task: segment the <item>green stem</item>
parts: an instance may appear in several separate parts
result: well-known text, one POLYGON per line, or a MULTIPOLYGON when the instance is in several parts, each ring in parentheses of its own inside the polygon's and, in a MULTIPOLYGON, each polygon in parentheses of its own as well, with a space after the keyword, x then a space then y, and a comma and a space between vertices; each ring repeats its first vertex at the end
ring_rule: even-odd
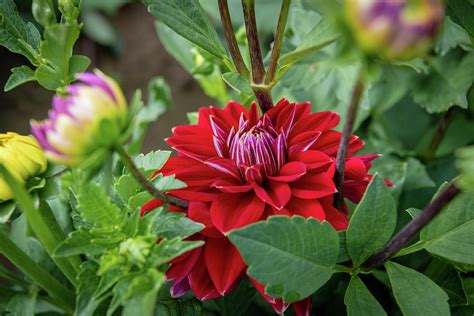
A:
POLYGON ((75 296, 73 292, 62 284, 39 265, 36 263, 27 255, 3 233, 0 231, 0 253, 2 254, 21 271, 40 287, 46 291, 50 296, 62 303, 65 308, 67 307, 66 312, 72 313, 74 309, 75 296))
POLYGON ((437 128, 434 134, 429 147, 426 154, 425 159, 426 161, 430 161, 435 155, 438 148, 444 136, 446 131, 450 124, 453 118, 454 110, 455 112, 455 107, 451 107, 447 112, 445 112, 441 119, 438 123, 437 128))
POLYGON ((263 113, 269 110, 273 105, 271 93, 269 89, 262 87, 257 87, 263 84, 264 79, 266 75, 260 46, 256 21, 254 0, 242 0, 242 4, 245 24, 249 48, 250 59, 251 63, 252 83, 253 91, 260 107, 263 113))
POLYGON ((361 74, 359 72, 353 91, 349 107, 348 108, 339 145, 336 160, 336 172, 334 178, 337 191, 334 198, 334 206, 341 211, 343 202, 343 188, 345 173, 345 167, 348 149, 352 135, 353 128, 358 108, 363 91, 363 86, 361 74))
POLYGON ((159 190, 142 174, 133 161, 129 155, 122 146, 118 145, 115 149, 124 164, 129 170, 139 184, 141 184, 143 188, 147 190, 151 195, 165 203, 179 207, 183 209, 188 209, 188 202, 184 200, 173 197, 164 193, 159 190))
POLYGON ((36 208, 31 198, 23 185, 19 183, 17 179, 2 165, 0 163, 0 171, 8 185, 14 193, 14 197, 20 209, 22 210, 26 217, 29 225, 49 255, 63 273, 73 285, 77 285, 76 275, 77 276, 76 268, 72 265, 70 260, 66 258, 55 258, 53 255, 56 248, 64 239, 64 234, 61 229, 50 209, 45 207, 36 208))
POLYGON ((218 0, 218 5, 222 23, 224 28, 226 41, 234 63, 237 70, 244 78, 249 78, 250 74, 248 69, 243 59, 236 39, 234 30, 232 24, 228 6, 227 0, 218 0))
POLYGON ((14 274, 2 266, 1 261, 0 264, 0 278, 2 278, 10 282, 18 285, 24 288, 24 289, 28 289, 29 288, 29 284, 23 280, 22 280, 14 274))
POLYGON ((277 67, 281 49, 285 29, 289 11, 290 3, 291 5, 291 0, 283 0, 282 2, 280 14, 277 26, 275 33, 275 37, 269 66, 265 78, 265 84, 267 85, 271 83, 275 75, 277 67))

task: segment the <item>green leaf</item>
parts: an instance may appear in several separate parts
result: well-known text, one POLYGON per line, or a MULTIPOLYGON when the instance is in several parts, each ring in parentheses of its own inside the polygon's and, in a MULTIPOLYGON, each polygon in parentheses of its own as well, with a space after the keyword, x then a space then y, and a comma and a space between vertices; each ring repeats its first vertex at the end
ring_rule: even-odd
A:
POLYGON ((459 46, 464 47, 471 45, 471 39, 468 33, 461 27, 457 24, 452 21, 449 17, 446 17, 443 25, 443 29, 435 45, 435 52, 443 56, 447 54, 450 50, 459 46))
POLYGON ((87 56, 79 55, 72 55, 69 61, 69 77, 70 81, 74 81, 76 78, 75 79, 76 74, 82 73, 86 71, 91 62, 89 58, 87 56))
POLYGON ((365 194, 352 215, 349 224, 346 234, 346 247, 349 255, 352 260, 355 267, 360 266, 367 258, 384 245, 391 237, 396 225, 397 212, 395 203, 389 189, 384 182, 380 175, 375 174, 366 190, 365 194))
POLYGON ((83 183, 80 187, 77 193, 77 209, 84 221, 96 227, 112 227, 117 226, 121 227, 122 221, 119 208, 111 201, 110 197, 102 187, 96 184, 90 183, 83 183))
POLYGON ((474 146, 464 148, 457 151, 456 154, 458 158, 456 164, 461 173, 461 177, 457 181, 460 187, 464 190, 474 193, 474 146))
POLYGON ((344 302, 347 307, 347 316, 378 316, 387 315, 387 314, 382 307, 379 302, 375 299, 359 277, 355 275, 351 280, 346 290, 344 298, 344 302))
POLYGON ((151 122, 155 121, 160 116, 171 106, 171 93, 170 88, 166 82, 162 77, 155 77, 148 83, 148 98, 146 106, 141 105, 139 110, 134 119, 132 127, 132 138, 129 145, 128 150, 130 153, 140 152, 141 147, 145 136, 146 131, 151 122))
POLYGON ((321 18, 318 22, 314 27, 305 37, 303 41, 294 51, 287 53, 280 57, 278 63, 283 66, 289 65, 298 61, 336 41, 339 36, 339 34, 335 32, 330 23, 326 18, 321 18))
POLYGON ((198 123, 199 113, 197 112, 189 112, 185 115, 187 115, 188 123, 192 125, 194 125, 198 123))
POLYGON ((165 24, 158 21, 155 25, 160 41, 168 52, 179 62, 184 69, 190 73, 195 66, 193 58, 192 50, 194 46, 189 41, 184 38, 180 36, 165 24))
POLYGON ((36 79, 34 71, 29 67, 24 65, 22 66, 13 68, 11 71, 12 73, 5 85, 4 87, 4 91, 6 92, 11 90, 23 84, 28 82, 33 81, 36 79))
POLYGON ((37 292, 33 290, 33 293, 25 294, 18 294, 13 297, 7 305, 6 310, 10 312, 15 316, 28 316, 35 315, 35 311, 37 296, 37 292))
POLYGON ((234 72, 227 72, 229 73, 224 73, 222 76, 223 80, 233 89, 239 93, 244 94, 251 95, 253 92, 249 81, 243 77, 240 73, 234 72))
POLYGON ((16 206, 14 202, 8 201, 10 202, 6 202, 0 203, 0 224, 4 224, 8 222, 13 214, 13 213, 15 210, 16 206))
POLYGON ((404 316, 411 316, 428 315, 432 316, 439 315, 439 316, 450 315, 449 305, 447 304, 448 296, 442 289, 426 276, 416 271, 393 262, 387 262, 385 264, 395 298, 404 316))
POLYGON ((175 179, 175 175, 174 174, 169 176, 164 176, 161 174, 159 174, 153 178, 152 182, 155 187, 159 190, 163 192, 171 190, 181 189, 186 187, 185 183, 177 179, 175 179))
POLYGON ((446 0, 447 6, 447 10, 446 8, 447 13, 451 18, 455 22, 460 25, 470 33, 470 35, 474 37, 474 3, 469 1, 461 0, 446 0))
POLYGON ((229 237, 231 241, 237 248, 248 266, 248 274, 257 281, 265 286, 267 294, 273 297, 283 298, 284 302, 295 302, 309 296, 322 286, 329 280, 333 273, 332 267, 338 259, 339 245, 339 236, 328 222, 320 222, 314 218, 305 219, 299 216, 288 217, 274 216, 263 222, 256 223, 230 233, 229 237))
POLYGON ((452 307, 452 305, 459 305, 468 303, 464 291, 461 277, 459 272, 450 264, 446 263, 439 259, 434 258, 428 267, 425 272, 426 276, 427 276, 436 283, 448 294, 449 298, 449 303, 452 307))
POLYGON ((147 176, 151 176, 155 171, 161 169, 164 165, 168 159, 171 153, 170 151, 163 151, 159 150, 157 151, 151 151, 145 155, 141 154, 135 158, 135 163, 137 167, 143 170, 147 176))
POLYGON ((172 239, 176 237, 180 237, 184 239, 200 231, 205 228, 203 224, 195 222, 186 217, 184 213, 162 211, 157 217, 153 226, 152 233, 164 238, 168 239, 172 239))
POLYGON ((28 58, 31 63, 36 64, 36 58, 37 60, 36 52, 38 48, 40 37, 38 30, 30 23, 26 24, 19 15, 14 1, 10 0, 0 0, 0 44, 12 52, 21 54, 28 58))
POLYGON ((419 161, 413 158, 409 158, 407 161, 407 167, 405 180, 403 184, 403 190, 411 190, 423 188, 429 188, 435 186, 435 182, 431 179, 426 170, 425 166, 419 161))
POLYGON ((73 52, 73 46, 79 36, 79 24, 56 24, 45 28, 44 37, 40 50, 42 58, 46 59, 47 63, 40 65, 36 70, 36 76, 39 83, 47 89, 54 90, 67 85, 74 79, 70 77, 69 63, 73 52))
POLYGON ((90 38, 94 41, 102 45, 107 46, 113 46, 121 40, 116 29, 106 17, 102 14, 97 11, 93 10, 83 10, 81 17, 82 21, 84 24, 84 33, 90 38))
POLYGON ((206 310, 210 309, 218 315, 233 316, 250 315, 247 311, 249 305, 253 302, 255 297, 257 293, 254 288, 248 280, 249 279, 244 279, 239 284, 236 289, 222 297, 217 298, 212 300, 206 301, 204 306, 206 310))
POLYGON ((79 227, 78 230, 74 231, 68 236, 66 240, 59 245, 58 246, 54 253, 54 257, 65 257, 74 255, 78 255, 82 254, 90 256, 100 255, 104 253, 109 249, 116 245, 108 243, 101 242, 101 239, 107 238, 104 236, 96 236, 88 230, 83 227, 79 227))
POLYGON ((78 276, 79 284, 77 288, 76 306, 75 315, 78 316, 84 316, 93 315, 99 304, 101 302, 96 300, 94 294, 97 287, 99 283, 99 278, 97 274, 98 265, 92 261, 85 261, 81 266, 81 270, 78 276))
POLYGON ((464 109, 468 107, 466 95, 468 90, 472 83, 472 79, 474 76, 474 52, 470 52, 466 54, 462 51, 458 50, 454 50, 436 61, 435 71, 428 76, 419 80, 415 86, 413 92, 413 99, 430 113, 436 113, 445 111, 456 104, 464 109))
POLYGON ((199 316, 203 315, 201 306, 201 302, 191 295, 188 295, 177 298, 171 296, 170 289, 171 284, 168 282, 159 291, 157 303, 155 311, 155 315, 166 316, 177 316, 181 315, 192 316, 199 316))
POLYGON ((184 241, 179 237, 172 239, 164 239, 154 246, 152 250, 152 257, 150 265, 156 267, 168 262, 173 259, 189 251, 204 245, 204 241, 184 241))
POLYGON ((148 6, 148 10, 162 22, 186 39, 205 50, 211 54, 219 58, 227 58, 227 54, 219 39, 218 34, 200 4, 198 0, 144 0, 143 2, 148 6))
POLYGON ((472 237, 474 234, 474 198, 473 194, 463 193, 458 196, 436 217, 426 226, 420 231, 420 239, 425 245, 425 249, 431 253, 459 263, 470 264, 474 264, 474 240, 472 237))
POLYGON ((109 308, 107 315, 111 315, 119 305, 123 306, 122 315, 126 316, 145 315, 143 316, 154 315, 154 308, 156 304, 156 299, 158 292, 165 280, 165 275, 162 273, 154 269, 149 269, 144 271, 129 275, 120 280, 113 290, 114 296, 109 308))
POLYGON ((406 210, 405 210, 410 216, 413 219, 417 217, 422 211, 422 210, 415 208, 410 208, 406 210))

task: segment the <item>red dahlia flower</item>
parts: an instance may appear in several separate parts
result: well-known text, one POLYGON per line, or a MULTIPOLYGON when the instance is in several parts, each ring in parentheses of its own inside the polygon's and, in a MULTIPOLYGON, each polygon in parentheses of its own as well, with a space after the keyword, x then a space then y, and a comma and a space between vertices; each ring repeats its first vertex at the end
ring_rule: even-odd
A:
MULTIPOLYGON (((348 222, 345 214, 333 207, 335 159, 341 133, 332 130, 339 122, 338 114, 331 112, 310 113, 310 103, 294 104, 284 99, 260 117, 255 103, 248 110, 236 102, 230 102, 223 110, 215 107, 200 108, 198 125, 178 126, 173 131, 173 136, 166 141, 178 152, 179 156, 170 158, 164 167, 158 171, 165 174, 175 174, 177 178, 185 182, 188 187, 168 193, 174 196, 189 201, 188 211, 171 206, 171 211, 185 212, 190 219, 205 224, 205 229, 190 238, 196 240, 205 240, 204 246, 187 253, 171 262, 166 278, 173 280, 172 295, 179 296, 191 289, 199 300, 216 298, 233 290, 245 272, 246 266, 237 250, 227 239, 226 234, 230 231, 267 218, 272 215, 297 215, 329 221, 337 230, 346 229, 348 222)), ((368 173, 370 162, 376 155, 348 157, 343 193, 345 197, 356 203, 360 200, 371 177, 368 173)), ((281 314, 289 305, 265 294, 263 286, 251 280, 257 289, 273 306, 281 314)), ((352 155, 363 147, 364 143, 353 135, 347 154, 352 155)), ((310 298, 294 305, 299 315, 304 315, 310 311, 310 298)), ((163 203, 154 199, 143 207, 142 212, 150 211, 163 203)))

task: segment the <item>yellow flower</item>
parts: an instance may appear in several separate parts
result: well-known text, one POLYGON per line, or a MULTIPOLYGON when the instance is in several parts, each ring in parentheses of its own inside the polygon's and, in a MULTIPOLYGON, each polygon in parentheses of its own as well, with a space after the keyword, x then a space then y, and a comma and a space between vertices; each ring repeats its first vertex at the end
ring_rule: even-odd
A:
MULTIPOLYGON (((0 134, 0 163, 18 180, 24 183, 31 177, 42 173, 46 170, 47 164, 46 158, 41 148, 36 140, 31 136, 25 136, 11 132, 4 134, 0 134)), ((8 186, 1 175, 0 177, 0 202, 12 199, 13 193, 8 186)))

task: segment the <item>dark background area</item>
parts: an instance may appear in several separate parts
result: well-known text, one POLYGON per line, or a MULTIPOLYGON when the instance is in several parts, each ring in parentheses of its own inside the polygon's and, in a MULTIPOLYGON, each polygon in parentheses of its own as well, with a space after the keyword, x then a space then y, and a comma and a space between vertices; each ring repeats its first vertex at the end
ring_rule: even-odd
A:
MULTIPOLYGON (((156 76, 162 76, 171 87, 173 99, 173 103, 171 109, 152 124, 148 132, 143 151, 167 147, 163 139, 171 135, 171 127, 187 123, 186 112, 194 111, 199 107, 213 104, 212 100, 205 96, 198 85, 192 78, 165 50, 159 40, 154 27, 154 18, 141 3, 132 3, 124 6, 113 16, 106 17, 117 32, 120 40, 120 52, 98 44, 82 33, 81 37, 75 48, 78 53, 86 55, 91 58, 92 62, 90 69, 96 67, 117 79, 123 88, 129 101, 136 89, 141 88, 146 99, 146 90, 149 80, 156 76)), ((30 130, 29 119, 42 119, 46 117, 53 93, 40 87, 36 82, 25 84, 9 92, 4 92, 3 87, 9 77, 11 68, 27 63, 26 59, 19 55, 13 54, 4 48, 0 46, 0 101, 0 132, 14 131, 23 134, 28 134, 30 130)))

